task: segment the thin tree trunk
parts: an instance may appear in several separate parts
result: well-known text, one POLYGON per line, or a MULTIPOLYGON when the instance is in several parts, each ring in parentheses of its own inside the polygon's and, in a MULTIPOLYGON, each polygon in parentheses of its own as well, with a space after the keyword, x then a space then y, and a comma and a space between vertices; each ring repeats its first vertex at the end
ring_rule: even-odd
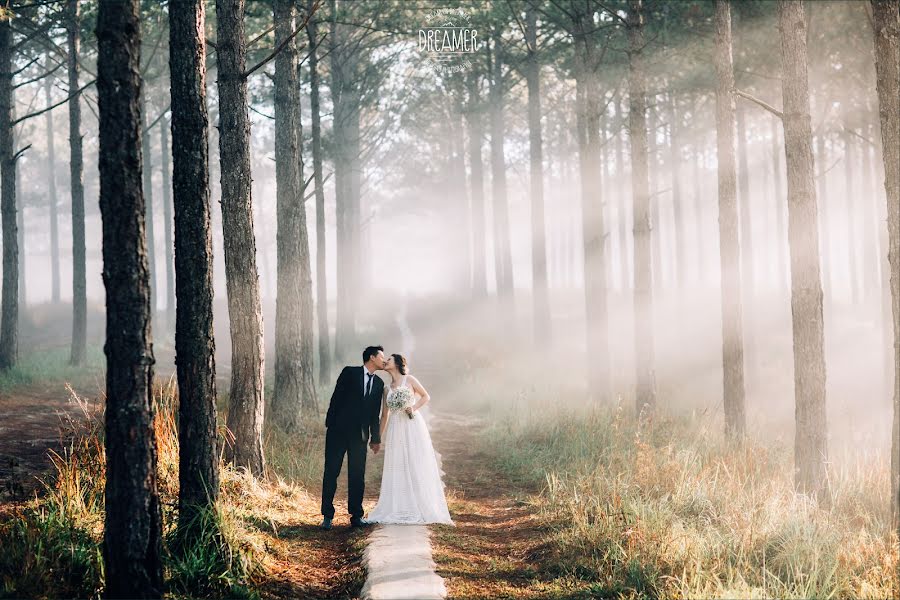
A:
POLYGON ((654 350, 652 270, 650 248, 650 229, 649 214, 650 202, 646 90, 644 58, 644 27, 643 0, 630 0, 627 21, 629 44, 629 93, 630 97, 629 120, 631 141, 634 224, 634 266, 635 270, 634 311, 636 390, 636 408, 639 415, 645 410, 654 411, 656 402, 654 367, 655 361, 654 350))
POLYGON ((489 56, 491 60, 490 71, 490 108, 492 195, 496 281, 498 296, 508 300, 512 299, 514 286, 511 261, 511 251, 509 235, 509 226, 506 169, 504 146, 505 127, 503 106, 504 98, 502 64, 500 49, 500 31, 496 26, 493 30, 489 56))
POLYGON ((478 75, 473 69, 467 75, 468 103, 467 120, 469 144, 471 203, 473 242, 473 293, 476 300, 487 296, 486 266, 486 247, 485 238, 486 234, 484 188, 484 176, 482 152, 483 135, 482 108, 480 99, 478 75))
MULTIPOLYGON (((156 287, 157 289, 155 242, 154 214, 152 176, 153 163, 150 143, 151 139, 150 134, 142 136, 143 176, 143 192, 147 212, 146 219, 147 247, 150 276, 151 315, 155 315, 157 304, 156 287)), ((144 86, 141 109, 143 117, 143 129, 147 128, 148 122, 146 98, 146 86, 144 86)))
POLYGON ((608 298, 604 230, 602 191, 600 172, 600 125, 601 113, 596 51, 591 33, 593 26, 593 12, 587 6, 577 15, 575 47, 578 70, 576 76, 576 95, 581 193, 586 344, 588 365, 588 397, 599 404, 607 404, 611 397, 611 368, 608 327, 608 298))
MULTIPOLYGON (((277 258, 276 343, 275 386, 272 407, 274 419, 287 431, 298 429, 302 409, 315 407, 311 338, 307 355, 303 337, 312 335, 311 325, 306 331, 303 314, 304 291, 311 294, 311 285, 305 290, 303 261, 309 266, 308 243, 305 234, 305 210, 300 169, 300 122, 297 77, 296 46, 290 39, 275 58, 275 141, 277 224, 277 258)), ((293 0, 274 0, 273 7, 276 47, 288 40, 294 29, 295 12, 293 0)))
POLYGON ((263 319, 260 300, 259 278, 256 263, 256 244, 253 228, 253 211, 251 193, 250 140, 244 40, 244 0, 216 0, 218 83, 220 113, 219 138, 221 181, 221 204, 226 278, 232 346, 231 387, 227 426, 234 436, 234 444, 226 447, 226 457, 236 465, 246 467, 255 475, 263 475, 265 465, 262 442, 262 431, 264 415, 264 382, 263 319))
POLYGON ((152 381, 154 361, 151 330, 150 289, 146 244, 145 209, 141 186, 141 138, 140 21, 138 0, 100 0, 97 19, 98 70, 100 207, 102 222, 103 278, 106 290, 106 467, 104 555, 106 598, 159 598, 163 591, 161 508, 157 488, 157 462, 152 381))
POLYGON ((847 129, 849 125, 844 128, 843 137, 844 155, 843 159, 844 165, 844 196, 847 213, 846 223, 848 236, 847 257, 848 255, 850 297, 853 303, 859 303, 861 299, 861 289, 862 285, 856 259, 859 248, 859 243, 856 235, 858 216, 856 194, 857 190, 854 189, 854 154, 853 147, 854 143, 851 131, 847 129))
POLYGON ((14 104, 13 85, 13 47, 11 19, 0 20, 0 217, 2 221, 2 243, 3 259, 2 300, 0 300, 0 369, 8 369, 16 365, 18 346, 18 319, 19 251, 17 235, 17 214, 16 165, 14 131, 12 123, 12 113, 14 104))
POLYGON ((824 349, 823 295, 818 254, 818 233, 816 225, 816 192, 813 180, 814 168, 809 102, 806 17, 802 0, 779 0, 779 11, 784 75, 782 79, 789 211, 788 220, 791 262, 791 296, 796 415, 795 462, 795 484, 800 492, 816 495, 821 503, 828 504, 826 397, 826 367, 824 349))
MULTIPOLYGON (((309 62, 311 127, 316 215, 316 297, 319 355, 319 383, 323 384, 329 380, 331 367, 330 339, 328 319, 325 200, 321 132, 320 99, 320 76, 318 70, 318 18, 314 15, 308 20, 307 33, 309 41, 309 62)), ((307 0, 307 12, 312 13, 316 0, 307 0)))
POLYGON ((831 225, 831 214, 827 186, 827 175, 826 170, 827 166, 825 137, 823 131, 816 138, 815 160, 818 166, 817 183, 818 188, 819 228, 821 259, 821 274, 825 300, 830 303, 833 299, 833 283, 831 279, 832 268, 831 249, 831 225))
POLYGON ((663 273, 662 240, 662 230, 660 216, 660 198, 657 192, 657 173, 658 169, 657 156, 658 147, 656 137, 659 120, 655 105, 655 100, 651 98, 647 110, 648 136, 648 176, 650 217, 651 269, 652 286, 657 293, 662 291, 664 280, 663 273))
MULTIPOLYGON (((72 210, 73 268, 73 314, 72 343, 70 357, 71 365, 78 366, 84 364, 86 357, 86 339, 87 321, 85 219, 83 173, 83 152, 81 128, 80 92, 69 100, 70 181, 72 210)), ((79 0, 68 0, 68 19, 67 23, 68 37, 68 49, 67 64, 69 93, 73 94, 80 88, 79 81, 80 29, 79 0)))
MULTIPOLYGON (((175 295, 182 300, 177 306, 175 343, 179 401, 179 529, 196 533, 194 518, 201 507, 214 505, 218 496, 219 484, 217 434, 215 348, 213 322, 213 265, 208 157, 208 121, 206 99, 205 7, 204 0, 182 0, 169 5, 173 172, 174 236, 175 295)), ((165 204, 168 212, 168 141, 165 126, 161 128, 165 204)), ((172 214, 166 214, 167 256, 172 252, 172 214)), ((173 299, 169 297, 167 308, 172 308, 173 299)))
POLYGON ((734 87, 733 53, 730 0, 715 0, 715 64, 717 84, 716 95, 716 110, 719 213, 719 239, 721 270, 722 353, 725 426, 726 436, 732 441, 742 441, 746 431, 742 318, 742 309, 739 228, 737 197, 735 144, 736 129, 735 100, 732 91, 734 87))
POLYGON ((616 174, 616 189, 618 198, 619 256, 620 260, 621 288, 624 295, 632 286, 630 257, 628 239, 628 217, 628 188, 625 176, 625 167, 623 145, 623 139, 625 131, 624 103, 620 94, 615 104, 616 110, 616 121, 618 127, 615 138, 616 174))
MULTIPOLYGON (((59 245, 58 202, 56 183, 56 168, 53 111, 48 111, 45 115, 46 122, 48 197, 50 229, 51 279, 51 301, 57 304, 60 300, 60 268, 59 245)), ((45 88, 47 106, 52 106, 52 77, 47 77, 45 88)))
MULTIPOLYGON (((18 253, 19 300, 19 304, 24 310, 27 306, 26 273, 26 253, 24 250, 26 248, 24 214, 24 200, 21 194, 17 194, 16 206, 17 237, 18 247, 24 251, 18 253)), ((21 170, 16 168, 16 189, 21 189, 21 170)), ((15 119, 15 112, 13 109, 11 113, 15 119)))
POLYGON ((551 333, 545 230, 543 179, 543 158, 541 120, 540 85, 540 68, 537 55, 537 14, 533 2, 526 4, 526 40, 528 47, 528 58, 526 75, 528 92, 528 108, 532 236, 532 268, 535 341, 543 346, 549 342, 551 333))
POLYGON ((337 0, 330 0, 330 18, 329 53, 331 57, 331 83, 330 87, 333 107, 333 149, 336 225, 336 318, 334 350, 336 360, 341 362, 348 350, 353 333, 350 283, 352 266, 352 251, 349 233, 351 193, 348 152, 348 135, 349 119, 347 105, 345 98, 346 92, 344 50, 345 25, 337 22, 337 0))
POLYGON ((752 214, 752 203, 750 189, 750 176, 747 146, 746 109, 742 104, 736 111, 738 160, 738 197, 740 237, 739 255, 740 263, 741 290, 743 294, 742 312, 743 316, 743 339, 745 367, 751 377, 757 356, 755 344, 755 330, 756 324, 754 307, 756 300, 752 214))
MULTIPOLYGON (((164 222, 165 255, 166 273, 166 324, 169 331, 175 326, 176 318, 175 286, 174 273, 173 211, 171 191, 169 141, 168 133, 170 125, 167 120, 163 119, 159 126, 160 136, 162 183, 164 222)), ((210 176, 206 167, 206 177, 210 176)), ((206 186, 208 194, 208 182, 206 186)))
POLYGON ((872 0, 875 34, 874 38, 877 80, 887 203, 891 299, 893 320, 894 377, 893 394, 894 415, 892 433, 891 485, 891 502, 894 527, 900 536, 900 370, 895 362, 900 355, 900 7, 891 0, 872 0))
POLYGON ((782 182, 782 168, 784 152, 784 146, 779 143, 779 130, 782 125, 778 117, 771 115, 771 140, 772 164, 775 199, 776 231, 775 235, 776 245, 776 271, 778 279, 777 290, 783 290, 787 282, 787 258, 785 250, 787 244, 785 238, 786 231, 785 214, 785 200, 782 182))
POLYGON ((678 104, 674 93, 669 93, 669 153, 672 187, 672 203, 674 222, 675 251, 672 257, 675 284, 680 298, 686 288, 685 271, 687 248, 685 229, 685 219, 680 176, 681 166, 681 153, 680 124, 681 116, 678 110, 678 104))

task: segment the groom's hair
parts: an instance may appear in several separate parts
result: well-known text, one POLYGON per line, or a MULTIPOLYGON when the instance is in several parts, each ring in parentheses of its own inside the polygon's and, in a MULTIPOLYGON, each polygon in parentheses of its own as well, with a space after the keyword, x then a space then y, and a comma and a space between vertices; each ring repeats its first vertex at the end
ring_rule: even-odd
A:
POLYGON ((376 356, 379 352, 383 352, 384 348, 381 346, 368 346, 363 352, 363 363, 368 362, 370 358, 376 356))

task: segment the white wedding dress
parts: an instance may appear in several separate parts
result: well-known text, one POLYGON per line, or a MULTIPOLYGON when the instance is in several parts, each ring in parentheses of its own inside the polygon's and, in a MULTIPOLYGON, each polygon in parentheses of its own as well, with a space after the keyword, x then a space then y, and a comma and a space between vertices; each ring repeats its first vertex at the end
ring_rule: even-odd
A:
MULTIPOLYGON (((379 500, 367 517, 369 521, 387 524, 453 524, 447 505, 441 478, 442 474, 427 425, 422 415, 416 410, 411 420, 405 410, 391 408, 383 441, 385 452, 384 465, 379 500)), ((393 387, 388 394, 388 406, 396 391, 393 387)), ((407 386, 405 375, 397 389, 407 386)))

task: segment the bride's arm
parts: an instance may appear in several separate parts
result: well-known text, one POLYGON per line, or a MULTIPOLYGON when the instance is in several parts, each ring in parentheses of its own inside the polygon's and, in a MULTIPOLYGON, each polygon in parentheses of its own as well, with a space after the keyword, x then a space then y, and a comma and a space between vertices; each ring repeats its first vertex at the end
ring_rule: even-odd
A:
POLYGON ((389 410, 386 402, 387 394, 387 389, 385 389, 383 393, 382 400, 382 406, 380 420, 380 436, 383 443, 384 440, 384 434, 387 426, 389 415, 389 410))
POLYGON ((408 379, 411 384, 413 389, 420 397, 417 403, 412 407, 413 413, 427 404, 430 400, 430 396, 427 391, 414 376, 410 375, 408 379))

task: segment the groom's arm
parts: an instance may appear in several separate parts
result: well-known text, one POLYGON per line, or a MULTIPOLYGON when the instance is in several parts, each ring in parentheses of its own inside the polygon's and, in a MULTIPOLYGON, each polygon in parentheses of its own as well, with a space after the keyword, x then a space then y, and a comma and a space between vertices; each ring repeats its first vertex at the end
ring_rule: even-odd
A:
POLYGON ((326 415, 326 419, 325 426, 329 427, 334 424, 333 421, 339 409, 339 405, 342 401, 343 395, 343 390, 345 386, 346 374, 349 367, 345 367, 339 376, 332 395, 326 415))

